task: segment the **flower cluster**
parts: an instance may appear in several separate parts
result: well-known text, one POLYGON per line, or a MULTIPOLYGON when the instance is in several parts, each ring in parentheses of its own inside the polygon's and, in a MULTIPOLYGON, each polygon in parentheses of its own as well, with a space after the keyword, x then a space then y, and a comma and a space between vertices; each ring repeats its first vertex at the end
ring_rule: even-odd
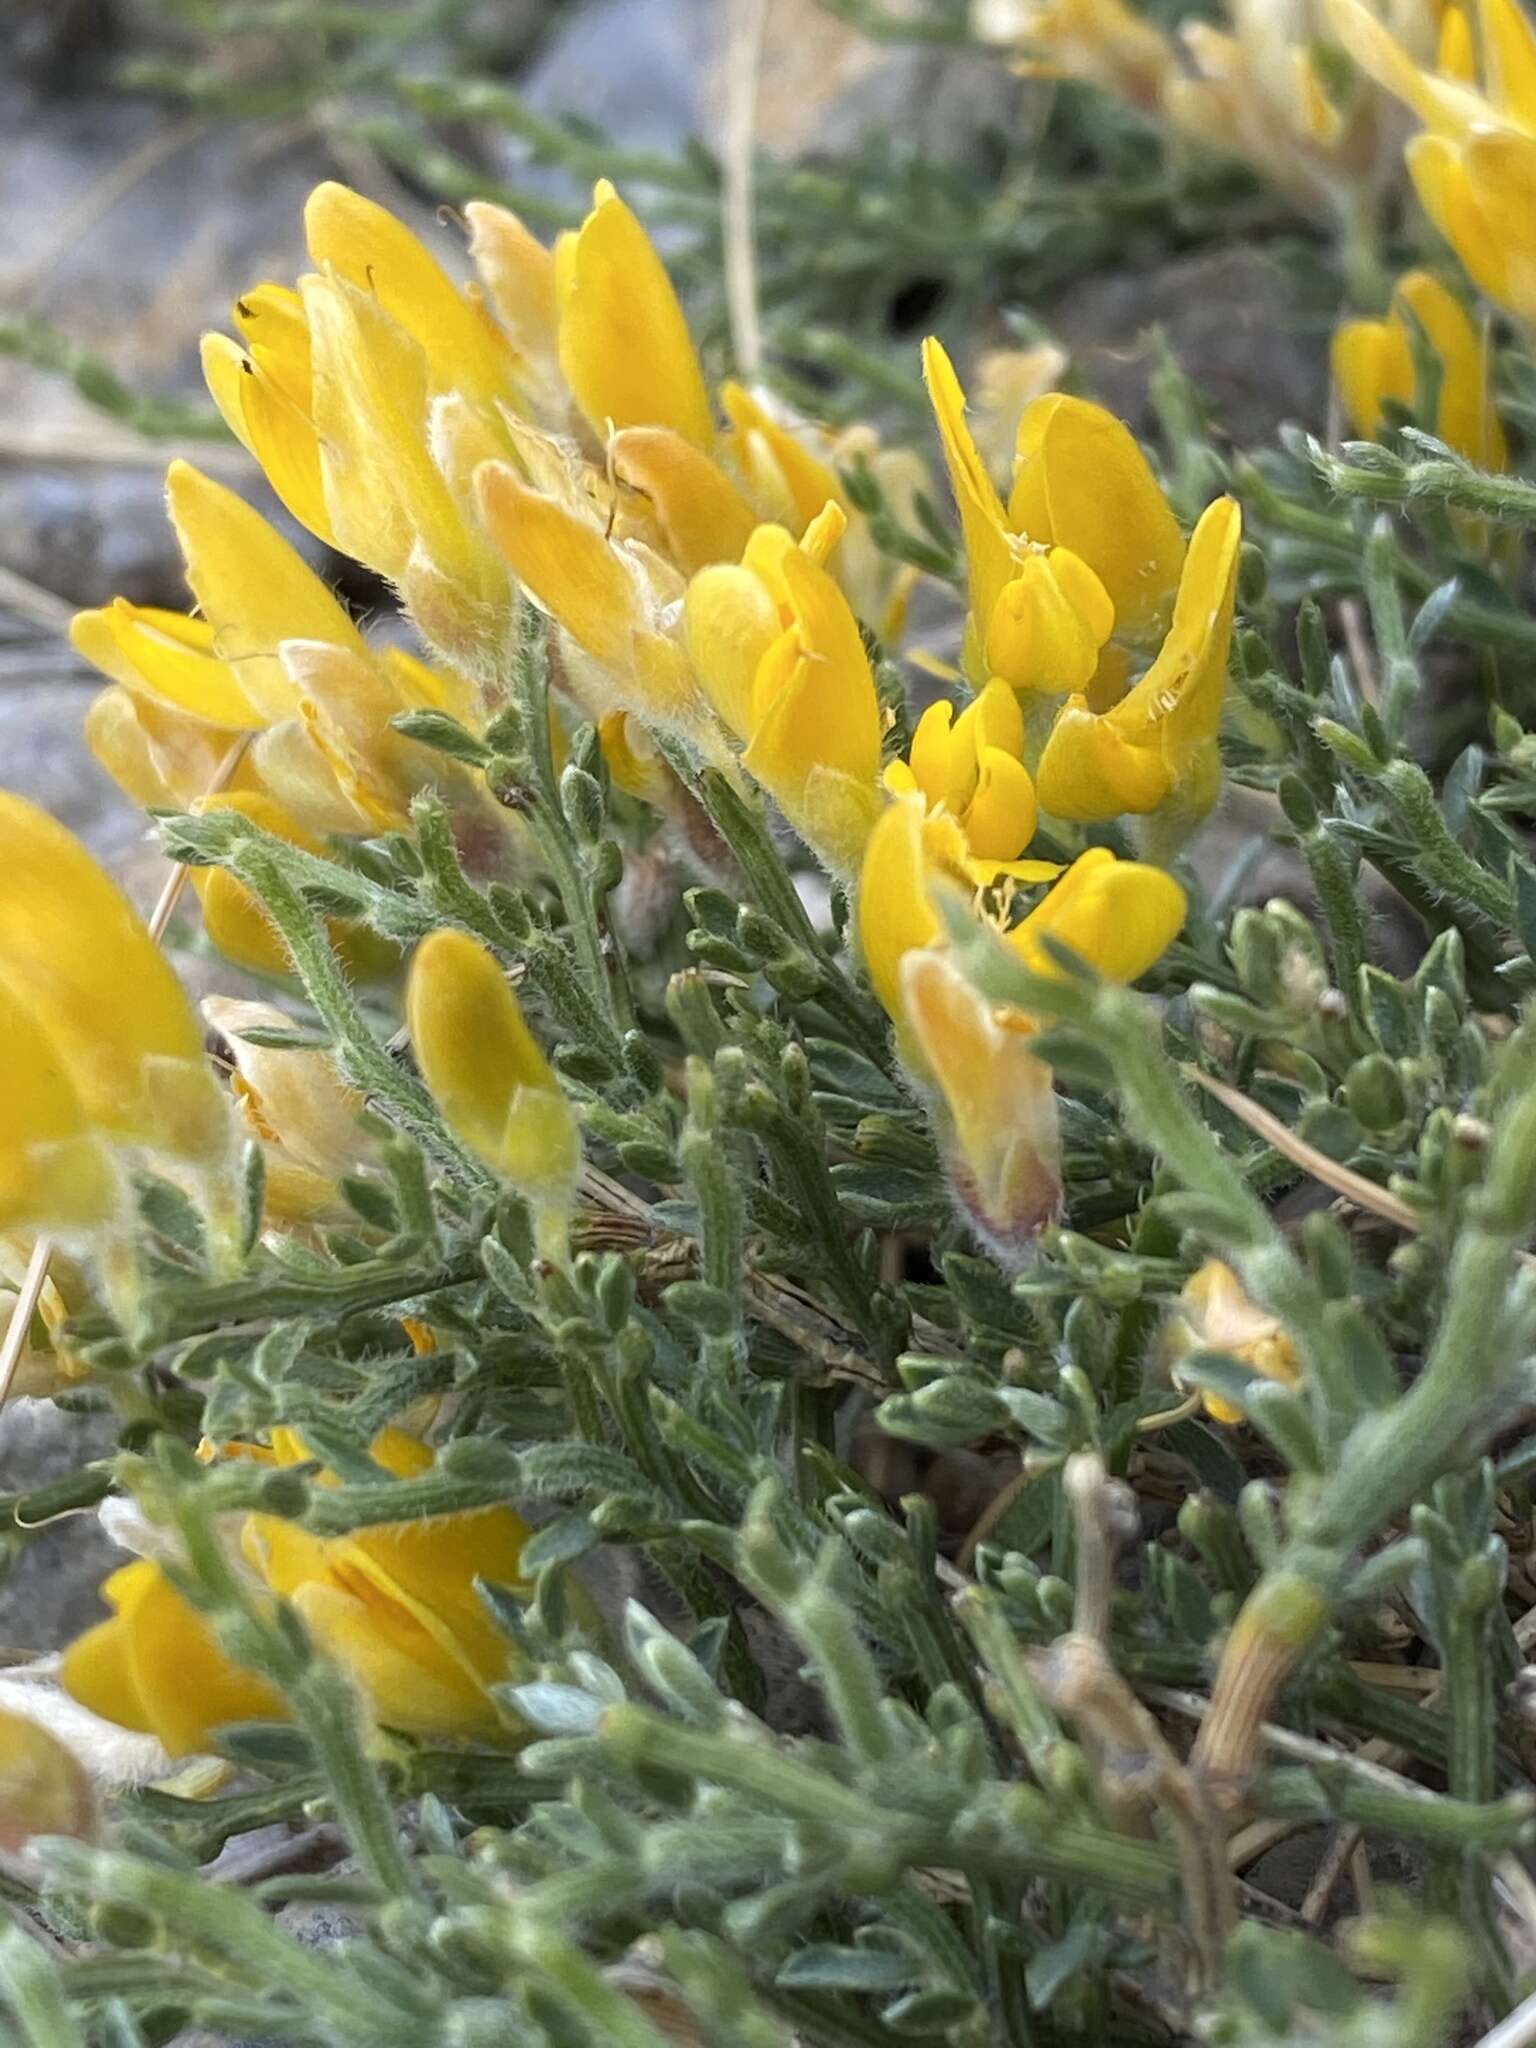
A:
MULTIPOLYGON (((1323 7, 1312 0, 1226 0, 1226 28, 1196 14, 1180 20, 1173 35, 1123 0, 976 0, 976 26, 988 40, 1017 49, 1026 74, 1077 78, 1103 88, 1191 144, 1216 148, 1244 161, 1302 212, 1353 224, 1368 216, 1394 172, 1400 133, 1389 98, 1348 76, 1329 40, 1323 7)), ((1369 19, 1424 60, 1434 52, 1438 11, 1430 0, 1384 0, 1369 19)))
POLYGON ((1452 247, 1476 287, 1522 322, 1536 320, 1536 110, 1536 30, 1518 0, 1479 0, 1475 28, 1466 8, 1454 4, 1445 8, 1437 48, 1428 54, 1415 39, 1398 34, 1359 0, 1329 0, 1330 19, 1341 42, 1365 73, 1409 107, 1424 129, 1407 145, 1407 165, 1424 210, 1452 247))
MULTIPOLYGON (((500 207, 467 209, 473 284, 462 288, 401 222, 344 187, 321 186, 305 214, 313 274, 248 290, 203 357, 217 404, 296 521, 391 584, 427 655, 363 633, 295 549, 236 495, 183 462, 171 466, 167 495, 195 607, 187 615, 117 602, 78 617, 74 643, 109 679, 88 721, 97 758, 146 806, 232 821, 192 876, 211 943, 250 972, 311 985, 294 922, 277 919, 260 877, 294 871, 323 905, 323 940, 347 981, 397 981, 414 1075, 402 1100, 473 1187, 519 1195, 550 1273, 568 1272, 585 1132, 614 1129, 554 1070, 514 992, 523 964, 492 914, 429 931, 409 957, 321 877, 366 875, 385 847, 410 864, 418 819, 447 817, 452 859, 494 891, 528 874, 526 829, 495 750, 525 745, 528 701, 514 691, 533 606, 558 708, 549 753, 596 765, 645 812, 697 809, 710 777, 750 810, 763 796, 855 903, 851 956, 890 1020, 902 1070, 931 1115, 960 1216, 1007 1265, 1027 1259, 1062 1202, 1060 1113, 1031 1015, 977 994, 944 936, 944 897, 1040 975, 1078 965, 1127 983, 1155 964, 1183 927, 1186 892, 1166 867, 1118 857, 1101 835, 1143 825, 1166 858, 1216 799, 1241 522, 1230 498, 1208 506, 1188 539, 1131 433, 1102 408, 1049 391, 1023 406, 1005 498, 976 447, 950 359, 931 341, 923 360, 963 539, 966 612, 957 685, 904 734, 885 673, 915 574, 883 553, 839 466, 857 458, 889 515, 918 506, 926 466, 861 434, 835 441, 737 384, 712 391, 661 261, 625 203, 604 183, 583 225, 546 250, 500 207), (264 841, 275 867, 223 859, 219 848, 264 841)), ((293 1043, 282 1005, 214 996, 204 1007, 229 1088, 211 1078, 197 1022, 144 930, 66 835, 18 804, 0 812, 0 998, 22 1075, 0 1171, 0 1226, 91 1238, 120 1207, 123 1147, 223 1178, 234 1133, 260 1149, 263 1232, 277 1259, 300 1262, 380 1204, 394 1072, 378 1049, 293 1043), (48 953, 36 1020, 5 970, 48 953), (129 1025, 107 1015, 113 979, 144 992, 129 1025)), ((289 1602, 388 1727, 416 1735, 496 1737, 503 1724, 489 1692, 510 1660, 472 1582, 516 1583, 525 1531, 500 1507, 322 1537, 272 1514, 252 1514, 230 1544, 257 1610, 289 1602)), ((219 1724, 283 1711, 269 1680, 237 1661, 177 1560, 140 1557, 107 1583, 113 1616, 75 1644, 63 1677, 80 1703, 181 1755, 208 1747, 219 1724)), ((399 1479, 430 1469, 432 1450, 388 1429, 372 1457, 399 1479)), ((289 1429, 229 1451, 279 1466, 310 1460, 289 1429)), ((434 1335, 401 1311, 419 1349, 434 1335)))

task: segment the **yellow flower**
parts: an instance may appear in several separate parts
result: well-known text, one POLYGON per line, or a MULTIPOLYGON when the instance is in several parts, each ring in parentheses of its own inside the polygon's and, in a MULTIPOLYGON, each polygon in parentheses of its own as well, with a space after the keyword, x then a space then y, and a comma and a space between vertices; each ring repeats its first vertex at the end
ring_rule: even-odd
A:
POLYGON ((97 1803, 89 1773, 79 1757, 36 1718, 0 1707, 0 1853, 12 1858, 25 1850, 33 1836, 70 1836, 87 1841, 97 1836, 99 1825, 97 1803))
POLYGON ((84 659, 133 693, 191 714, 209 725, 235 731, 259 731, 267 722, 267 715, 241 687, 234 671, 219 657, 214 626, 206 619, 133 604, 120 597, 104 608, 78 613, 70 625, 70 642, 84 659))
POLYGON ((845 529, 836 504, 828 504, 798 545, 786 529, 768 524, 755 530, 739 564, 708 567, 691 581, 684 606, 684 631, 693 668, 723 722, 745 745, 742 764, 772 796, 801 837, 836 874, 854 873, 879 809, 881 718, 875 683, 857 622, 844 594, 820 562, 845 529))
POLYGON ((457 288, 420 241, 387 210, 338 184, 317 186, 306 207, 305 225, 315 272, 301 279, 297 290, 261 285, 236 302, 243 347, 217 334, 204 339, 204 368, 210 390, 232 430, 254 454, 289 510, 323 540, 362 561, 396 586, 424 635, 452 657, 476 666, 495 662, 503 652, 509 593, 504 569, 468 514, 467 481, 439 459, 437 407, 452 393, 475 409, 483 431, 498 447, 495 401, 516 399, 516 355, 482 304, 457 288))
MULTIPOLYGON (((104 1135, 207 1167, 223 1159, 229 1133, 223 1100, 204 1059, 200 1026, 174 973, 128 900, 63 826, 21 797, 0 792, 0 978, 31 1012, 92 1127, 104 1135)), ((65 1110, 56 1094, 49 1114, 62 1120, 65 1110)), ((70 1135, 63 1128, 37 1137, 70 1135)))
POLYGON ((115 605, 77 617, 71 634, 78 649, 115 680, 88 722, 92 747, 107 770, 140 800, 192 806, 241 732, 255 736, 234 786, 281 805, 300 834, 405 829, 411 795, 429 778, 444 779, 443 767, 391 729, 396 714, 422 708, 444 709, 472 725, 478 716, 469 685, 453 673, 435 671, 400 649, 371 650, 341 605, 286 541, 239 496, 180 461, 168 473, 168 500, 201 618, 115 605))
POLYGON ((1057 393, 1038 397, 1025 408, 1019 423, 1015 477, 1006 509, 966 424, 962 389, 943 347, 931 339, 924 345, 924 369, 962 526, 969 590, 965 664, 978 687, 996 674, 1017 689, 1048 692, 1086 689, 1102 668, 1117 671, 1110 640, 1141 645, 1158 634, 1178 583, 1185 548, 1174 515, 1130 432, 1104 409, 1057 393))
MULTIPOLYGON (((1254 1304, 1231 1268, 1219 1259, 1209 1258, 1187 1282, 1175 1306, 1164 1336, 1165 1350, 1177 1379, 1179 1359, 1196 1347, 1225 1352, 1265 1378, 1289 1386, 1299 1383, 1301 1372, 1295 1346, 1279 1320, 1254 1304)), ((1215 1393, 1202 1392, 1202 1404, 1215 1421, 1231 1424, 1242 1420, 1241 1410, 1215 1393)))
MULTIPOLYGON (((317 1642, 353 1676, 381 1725, 427 1739, 497 1739, 508 1732, 486 1688, 516 1675, 512 1646, 494 1625, 476 1590, 477 1578, 523 1591, 521 1556, 529 1531, 511 1509, 494 1508, 373 1526, 337 1538, 319 1538, 291 1522, 259 1513, 246 1518, 241 1544, 247 1562, 271 1591, 293 1602, 317 1642)), ((77 1639, 65 1654, 60 1678, 71 1697, 110 1722, 157 1737, 173 1758, 209 1750, 219 1726, 236 1720, 284 1718, 284 1704, 264 1679, 232 1662, 206 1620, 151 1560, 140 1560, 111 1575, 102 1589, 115 1614, 77 1639)), ((416 1477, 434 1463, 433 1451, 395 1429, 385 1429, 371 1446, 374 1459, 398 1478, 416 1477)), ((305 1447, 290 1431, 278 1430, 271 1449, 236 1447, 264 1463, 289 1464, 305 1460, 305 1447)))
POLYGON ((1536 322, 1536 30, 1517 0, 1480 0, 1477 8, 1482 82, 1479 87, 1470 24, 1462 6, 1447 7, 1442 26, 1438 66, 1423 62, 1360 0, 1328 0, 1328 13, 1338 38, 1365 73, 1411 108, 1426 130, 1408 144, 1407 163, 1418 195, 1433 223, 1451 244, 1475 286, 1518 318, 1536 322))
POLYGON ((1415 270, 1399 280, 1388 319, 1351 321, 1340 326, 1332 341, 1333 378, 1355 431, 1364 438, 1376 438, 1382 430, 1384 401, 1392 400, 1411 413, 1415 408, 1419 383, 1414 353, 1414 329, 1420 329, 1439 369, 1439 388, 1432 426, 1439 439, 1484 469, 1501 470, 1507 466, 1507 448, 1492 396, 1488 343, 1459 301, 1427 271, 1415 270))
POLYGON ((897 796, 921 793, 929 812, 945 811, 957 821, 966 842, 965 870, 977 884, 988 884, 1006 875, 1020 881, 1044 881, 1060 871, 1056 864, 1020 859, 1034 833, 1037 815, 1035 788, 1024 762, 1025 724, 1016 694, 1001 678, 994 678, 956 718, 952 704, 941 698, 929 706, 917 724, 907 758, 889 763, 883 776, 886 789, 897 796))
POLYGON ((1102 711, 1084 694, 1073 695, 1057 715, 1036 768, 1036 787, 1041 807, 1052 816, 1085 822, 1106 820, 1126 812, 1144 814, 1170 806, 1183 821, 1197 821, 1213 804, 1220 782, 1219 728, 1226 689, 1241 534, 1241 514, 1234 500, 1222 498, 1207 508, 1192 537, 1167 638, 1147 673, 1121 698, 1102 711))
MULTIPOLYGON (((293 971, 289 952, 258 898, 232 873, 220 867, 194 867, 189 873, 201 905, 205 930, 211 943, 228 959, 258 976, 284 976, 293 971)), ((193 808, 199 815, 234 813, 245 817, 262 830, 286 844, 323 856, 325 845, 308 832, 270 795, 260 791, 224 792, 195 801, 193 808)), ((360 980, 388 980, 400 963, 400 949, 356 922, 335 918, 326 920, 331 943, 352 976, 360 980)))
POLYGON ((44 1018, 34 1014, 6 982, 7 961, 0 955, 0 1039, 6 1050, 0 1069, 0 1232, 26 1228, 89 1232, 108 1221, 118 1205, 120 1191, 111 1156, 101 1142, 44 1018))
POLYGON ((697 731, 704 707, 681 650, 667 628, 664 614, 681 594, 681 582, 668 562, 643 542, 611 533, 597 506, 557 476, 546 476, 553 489, 531 487, 509 463, 484 462, 475 474, 476 493, 485 527, 519 580, 611 684, 610 698, 648 722, 691 733, 697 731))
POLYGON ((423 939, 412 959, 406 993, 406 1019, 423 1078, 454 1134, 530 1202, 547 1249, 563 1248, 581 1165, 581 1139, 575 1116, 559 1082, 529 1030, 517 1000, 493 956, 480 943, 458 929, 442 929, 423 939))
POLYGON ((243 1124, 262 1142, 265 1156, 266 1218, 275 1226, 340 1220, 349 1214, 335 1187, 339 1178, 362 1171, 377 1161, 377 1142, 361 1125, 365 1099, 341 1080, 329 1051, 319 1048, 254 1045, 244 1034, 252 1030, 290 1029, 292 1020, 274 1004, 210 996, 202 1004, 203 1017, 226 1045, 233 1064, 229 1085, 243 1124))
MULTIPOLYGON (((509 1508, 492 1507, 363 1528, 341 1537, 321 1538, 282 1518, 254 1514, 246 1523, 242 1546, 247 1559, 276 1593, 292 1601, 318 1643, 352 1673, 383 1725, 424 1738, 493 1740, 509 1732, 486 1688, 516 1676, 515 1649, 492 1619, 477 1589, 477 1579, 527 1595, 520 1562, 530 1531, 509 1508)), ((396 1428, 382 1431, 371 1447, 373 1459, 398 1478, 414 1478, 434 1464, 434 1452, 396 1428)), ((273 1431, 274 1462, 287 1465, 308 1456, 302 1442, 287 1430, 273 1431)))
POLYGON ((559 322, 559 361, 565 380, 586 422, 601 444, 612 430, 638 426, 664 427, 706 453, 713 446, 714 428, 709 395, 680 304, 659 256, 638 221, 606 179, 595 187, 593 207, 578 230, 560 237, 555 247, 555 288, 559 322))
POLYGON ((1059 1115, 1051 1069, 1030 1051, 1034 1022, 1017 1008, 990 1003, 973 989, 943 950, 922 946, 904 955, 901 977, 903 1015, 911 1041, 944 1105, 946 1161, 951 1189, 966 1215, 999 1258, 1012 1264, 1056 1215, 1061 1201, 1061 1151, 1059 1115))
MULTIPOLYGON (((1227 27, 1197 18, 1184 19, 1172 36, 1119 0, 977 0, 982 33, 988 40, 1014 45, 1024 53, 1019 69, 1029 75, 1077 78, 1096 85, 1200 147, 1220 149, 1246 162, 1304 213, 1352 219, 1367 209, 1390 171, 1396 136, 1375 94, 1341 89, 1327 61, 1318 10, 1309 0, 1226 0, 1227 27)), ((1436 12, 1429 0, 1382 0, 1402 35, 1426 51, 1432 45, 1436 12)))
MULTIPOLYGON (((985 1241, 1007 1262, 1021 1256, 1059 1205, 1061 1186, 1059 1123, 1051 1073, 1030 1049, 1035 1022, 1016 1006, 991 1003, 972 988, 942 947, 940 922, 929 896, 934 883, 963 879, 968 861, 963 835, 952 816, 927 812, 919 794, 891 802, 871 835, 860 878, 857 915, 860 944, 873 987, 895 1023, 898 1048, 906 1063, 936 1096, 947 1169, 958 1202, 985 1241)), ((1036 974, 1061 972, 1041 941, 1054 938, 1112 980, 1133 981, 1161 955, 1182 925, 1187 904, 1181 887, 1160 869, 1119 861, 1105 848, 1083 854, 1034 908, 1004 936, 1036 974)))
POLYGON ((282 1702, 266 1682, 233 1662, 220 1646, 207 1620, 169 1580, 158 1563, 142 1558, 110 1574, 100 1589, 113 1615, 78 1638, 65 1653, 59 1676, 66 1692, 88 1710, 134 1732, 155 1736, 173 1759, 212 1749, 214 1730, 229 1722, 284 1718, 282 1702))

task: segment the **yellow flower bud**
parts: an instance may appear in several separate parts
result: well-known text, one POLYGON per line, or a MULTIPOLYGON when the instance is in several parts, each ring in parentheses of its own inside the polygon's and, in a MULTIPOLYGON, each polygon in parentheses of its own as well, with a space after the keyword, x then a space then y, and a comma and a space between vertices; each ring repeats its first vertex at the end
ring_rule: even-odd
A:
MULTIPOLYGON (((282 976, 293 972, 288 951, 258 898, 234 874, 221 867, 196 867, 190 871, 192 884, 201 904, 205 929, 212 944, 229 960, 260 976, 282 976)), ((226 791, 195 801, 197 814, 232 812, 243 816, 279 840, 320 856, 327 850, 274 797, 260 790, 226 791)), ((326 921, 332 944, 355 979, 388 980, 400 963, 400 949, 358 923, 341 919, 326 921)))
POLYGON ((423 940, 412 958, 406 993, 406 1018, 422 1074, 450 1129, 482 1160, 526 1197, 543 1223, 551 1245, 563 1241, 581 1167, 581 1139, 575 1116, 559 1082, 529 1030, 517 1000, 496 960, 480 943, 461 931, 443 928, 423 940))

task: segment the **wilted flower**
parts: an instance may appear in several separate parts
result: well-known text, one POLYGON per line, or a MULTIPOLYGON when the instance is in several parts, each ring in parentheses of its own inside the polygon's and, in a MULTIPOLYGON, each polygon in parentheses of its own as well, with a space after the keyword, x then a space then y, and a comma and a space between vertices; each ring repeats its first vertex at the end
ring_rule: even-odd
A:
MULTIPOLYGON (((293 1523, 262 1513, 247 1517, 240 1544, 247 1563, 268 1589, 292 1602, 316 1639, 356 1680, 380 1724, 412 1735, 448 1739, 493 1739, 507 1731, 486 1688, 514 1675, 513 1648, 493 1622, 476 1589, 477 1579, 521 1590, 520 1562, 527 1528, 510 1509, 496 1507, 371 1527, 324 1539, 293 1523)), ((78 1638, 65 1654, 61 1676, 68 1694, 104 1719, 156 1737, 173 1758, 210 1750, 217 1728, 232 1721, 286 1718, 286 1706, 267 1681, 231 1660, 207 1619, 176 1587, 159 1563, 146 1557, 113 1573, 102 1588, 114 1615, 78 1638)), ((399 1478, 416 1477, 434 1463, 434 1452, 396 1429, 385 1429, 371 1446, 374 1460, 399 1478)), ((291 1431, 277 1430, 270 1449, 237 1445, 236 1452, 276 1465, 303 1462, 309 1454, 291 1431)))
POLYGON ((266 1218, 278 1227, 339 1219, 348 1212, 337 1190, 337 1181, 377 1163, 377 1142, 362 1126, 364 1097, 344 1083, 327 1048, 255 1044, 247 1033, 291 1029, 291 1019, 274 1004, 211 996, 202 1003, 202 1013, 228 1050, 233 1063, 229 1086, 242 1122, 264 1147, 266 1218))
MULTIPOLYGON (((1300 1365, 1294 1343, 1278 1319, 1252 1302, 1234 1271, 1222 1261, 1211 1257, 1190 1277, 1178 1299, 1165 1329, 1164 1348, 1176 1378, 1180 1359, 1196 1348, 1225 1352, 1266 1379, 1293 1386, 1300 1380, 1300 1365)), ((1202 1391, 1202 1403, 1213 1419, 1227 1424, 1242 1420, 1241 1411, 1216 1393, 1202 1391)))
POLYGON ((412 957, 406 993, 406 1020, 423 1077, 453 1134, 530 1202, 545 1250, 563 1255, 581 1162, 581 1138, 574 1114, 557 1078, 529 1030, 519 1004, 499 965, 484 946, 460 930, 442 929, 424 939, 412 957))
MULTIPOLYGON (((1029 1049, 1034 1020, 1015 1006, 991 1002, 972 987, 945 951, 930 893, 935 883, 969 884, 969 860, 962 832, 950 816, 928 814, 920 797, 911 794, 890 804, 872 832, 862 868, 857 907, 860 944, 872 984, 893 1019, 904 1060, 938 1096, 951 1186, 973 1225, 1002 1259, 1020 1257, 1057 1207, 1061 1193, 1059 1120, 1050 1069, 1029 1049)), ((1112 980, 1133 981, 1161 955, 1182 925, 1187 903, 1181 886, 1162 870, 1116 859, 1106 848, 1084 853, 1018 924, 999 932, 1035 973, 1060 973, 1043 941, 1057 940, 1112 980)))
POLYGON ((37 1719, 0 1706, 0 1855, 15 1856, 36 1836, 95 1837, 99 1823, 98 1806, 89 1773, 78 1756, 37 1719))
POLYGON ((1394 33, 1362 0, 1328 0, 1329 19, 1345 48, 1366 73, 1407 105, 1425 127, 1407 146, 1407 164, 1421 203, 1478 288, 1521 320, 1536 322, 1536 30, 1517 0, 1478 0, 1476 40, 1464 6, 1447 6, 1442 20, 1437 61, 1415 39, 1394 33))

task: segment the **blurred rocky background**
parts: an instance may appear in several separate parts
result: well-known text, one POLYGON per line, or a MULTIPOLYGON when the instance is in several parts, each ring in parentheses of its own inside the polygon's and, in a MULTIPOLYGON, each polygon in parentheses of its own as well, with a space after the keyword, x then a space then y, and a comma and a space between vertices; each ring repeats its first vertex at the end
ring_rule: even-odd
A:
MULTIPOLYGON (((1232 174, 1219 165, 1168 166, 1151 138, 1098 100, 1022 83, 967 37, 965 0, 497 0, 7 0, 0 19, 0 780, 56 812, 148 904, 165 875, 142 818, 106 781, 83 746, 80 721, 94 686, 63 637, 72 609, 123 595, 175 607, 187 601, 160 491, 167 456, 182 452, 280 512, 205 400, 197 371, 197 339, 249 282, 302 268, 301 203, 315 181, 338 176, 405 214, 454 261, 452 203, 477 194, 505 199, 544 234, 580 217, 593 176, 612 172, 665 246, 708 356, 724 364, 720 152, 748 147, 755 158, 760 297, 774 381, 811 411, 842 419, 878 414, 897 435, 926 436, 915 343, 934 328, 967 350, 1054 339, 1084 385, 1151 432, 1156 325, 1240 442, 1266 438, 1280 418, 1317 415, 1320 352, 1294 346, 1306 268, 1252 192, 1254 236, 1239 249, 1207 247, 1218 219, 1231 228, 1232 174), (744 135, 726 127, 755 46, 755 116, 744 135)), ((86 1620, 108 1547, 79 1519, 32 1548, 0 1594, 0 1647, 49 1648, 86 1620)), ((15 1402, 0 1419, 0 1492, 42 1480, 79 1424, 37 1403, 15 1402)), ((190 928, 170 936, 193 987, 231 986, 230 970, 200 957, 190 928)), ((361 611, 389 602, 353 576, 343 586, 361 611)))

